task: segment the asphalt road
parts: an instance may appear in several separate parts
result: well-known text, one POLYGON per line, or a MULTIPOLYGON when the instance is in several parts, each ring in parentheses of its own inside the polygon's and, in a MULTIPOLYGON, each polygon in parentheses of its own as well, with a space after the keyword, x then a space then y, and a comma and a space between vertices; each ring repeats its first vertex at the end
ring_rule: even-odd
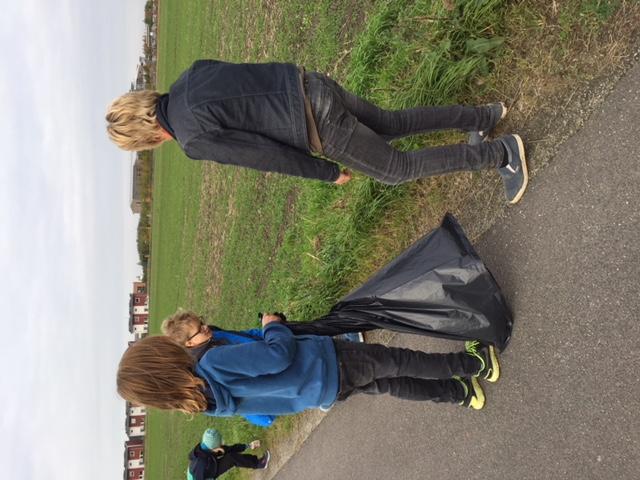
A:
MULTIPOLYGON (((516 316, 512 341, 502 357, 503 376, 499 383, 486 387, 487 407, 478 412, 455 406, 403 401, 387 397, 354 397, 334 408, 297 453, 276 476, 276 480, 355 479, 604 479, 640 479, 640 185, 640 64, 631 69, 581 130, 561 147, 557 158, 533 180, 525 196, 475 246, 503 288, 516 316)), ((446 351, 462 348, 458 343, 402 335, 396 343, 417 348, 446 351)))

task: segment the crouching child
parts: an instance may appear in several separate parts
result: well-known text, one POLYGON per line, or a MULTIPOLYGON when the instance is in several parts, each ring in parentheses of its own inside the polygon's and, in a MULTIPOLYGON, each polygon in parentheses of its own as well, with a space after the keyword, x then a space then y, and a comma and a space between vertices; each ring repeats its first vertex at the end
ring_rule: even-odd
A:
POLYGON ((224 445, 220 433, 215 429, 207 429, 204 433, 202 439, 189 454, 189 466, 187 472, 187 480, 208 480, 217 478, 231 469, 235 467, 254 469, 267 469, 271 455, 268 450, 259 459, 258 456, 241 453, 248 449, 253 450, 260 447, 260 442, 255 440, 249 444, 235 444, 230 446, 224 445))

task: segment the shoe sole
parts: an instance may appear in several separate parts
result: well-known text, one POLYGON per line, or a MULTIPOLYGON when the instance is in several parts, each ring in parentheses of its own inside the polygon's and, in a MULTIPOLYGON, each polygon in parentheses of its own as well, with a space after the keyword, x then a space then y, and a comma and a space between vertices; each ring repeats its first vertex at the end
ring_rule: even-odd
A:
POLYGON ((264 466, 260 468, 263 469, 267 469, 269 465, 271 457, 271 455, 269 451, 268 450, 265 454, 267 457, 267 459, 264 466))
POLYGON ((523 141, 519 135, 513 134, 512 136, 514 137, 518 145, 519 153, 521 161, 522 170, 524 178, 523 180, 523 184, 521 188, 513 199, 508 202, 511 204, 516 204, 522 197, 525 191, 528 184, 528 172, 524 147, 523 141))
POLYGON ((494 383, 500 378, 500 367, 497 355, 493 346, 489 346, 489 351, 490 359, 492 367, 491 370, 491 374, 484 379, 489 382, 494 383))
POLYGON ((475 401, 473 400, 470 402, 469 407, 475 410, 480 410, 485 407, 486 399, 483 390, 477 378, 473 377, 471 379, 472 387, 474 391, 475 401))
POLYGON ((497 123, 505 118, 507 114, 508 110, 504 102, 498 102, 502 107, 502 113, 500 118, 498 122, 497 123))

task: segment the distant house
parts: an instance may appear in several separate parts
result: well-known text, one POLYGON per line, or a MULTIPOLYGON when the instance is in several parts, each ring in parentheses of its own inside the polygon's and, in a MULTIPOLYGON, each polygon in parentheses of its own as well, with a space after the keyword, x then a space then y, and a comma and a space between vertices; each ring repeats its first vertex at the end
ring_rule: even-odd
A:
POLYGON ((130 294, 129 315, 129 332, 134 335, 135 340, 140 339, 148 333, 149 301, 145 283, 141 282, 133 282, 133 293, 130 294))
POLYGON ((146 408, 141 406, 135 406, 128 402, 126 404, 126 410, 125 431, 130 439, 140 438, 145 436, 146 408))
POLYGON ((125 442, 124 457, 124 473, 123 480, 144 480, 144 439, 131 439, 125 442))

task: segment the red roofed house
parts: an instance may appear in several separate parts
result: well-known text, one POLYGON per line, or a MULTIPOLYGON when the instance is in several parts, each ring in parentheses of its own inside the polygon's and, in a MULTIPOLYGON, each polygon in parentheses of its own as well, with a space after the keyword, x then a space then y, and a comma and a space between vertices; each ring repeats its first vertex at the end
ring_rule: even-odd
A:
POLYGON ((124 480, 144 480, 144 443, 143 439, 133 439, 125 442, 124 475, 124 480))
POLYGON ((129 331, 133 334, 135 339, 137 340, 145 336, 148 332, 148 317, 149 313, 148 296, 146 289, 146 284, 142 282, 133 282, 133 293, 130 294, 130 306, 129 331))

